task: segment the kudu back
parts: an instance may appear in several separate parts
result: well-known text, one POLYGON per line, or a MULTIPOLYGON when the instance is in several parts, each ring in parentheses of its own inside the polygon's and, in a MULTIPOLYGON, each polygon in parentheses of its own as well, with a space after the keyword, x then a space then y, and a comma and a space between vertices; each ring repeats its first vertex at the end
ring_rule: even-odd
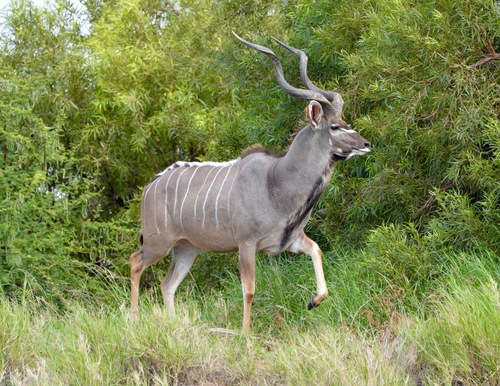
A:
POLYGON ((233 33, 240 42, 267 55, 272 61, 278 83, 285 92, 294 97, 310 101, 305 111, 309 123, 295 137, 287 153, 279 158, 262 151, 247 152, 237 159, 226 162, 177 162, 163 171, 144 189, 141 209, 142 215, 141 249, 130 256, 131 274, 131 304, 133 316, 138 314, 139 281, 144 269, 172 252, 172 261, 168 273, 161 283, 161 292, 168 311, 174 314, 174 297, 176 290, 192 266, 200 250, 221 252, 238 251, 240 273, 243 291, 243 332, 250 330, 250 312, 255 290, 255 257, 257 252, 273 255, 286 251, 311 255, 316 278, 316 294, 307 305, 309 309, 321 303, 328 293, 322 266, 322 253, 317 244, 305 235, 303 229, 310 218, 311 212, 330 179, 334 162, 370 152, 370 143, 350 127, 341 117, 343 102, 339 93, 322 90, 312 84, 307 75, 307 57, 304 52, 277 41, 300 57, 300 78, 307 89, 297 89, 285 81, 280 60, 270 49, 246 41, 233 33))

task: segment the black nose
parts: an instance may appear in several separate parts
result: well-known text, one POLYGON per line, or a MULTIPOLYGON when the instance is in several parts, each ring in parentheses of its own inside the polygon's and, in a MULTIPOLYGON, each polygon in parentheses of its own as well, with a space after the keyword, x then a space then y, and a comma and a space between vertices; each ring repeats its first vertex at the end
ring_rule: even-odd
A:
POLYGON ((364 145, 366 148, 370 148, 371 147, 371 143, 369 142, 365 142, 364 145))

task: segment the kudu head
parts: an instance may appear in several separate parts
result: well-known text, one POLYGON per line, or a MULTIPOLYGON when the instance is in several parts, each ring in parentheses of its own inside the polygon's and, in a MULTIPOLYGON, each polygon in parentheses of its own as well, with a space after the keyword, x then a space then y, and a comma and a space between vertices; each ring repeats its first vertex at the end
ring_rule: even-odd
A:
POLYGON ((300 77, 302 82, 307 89, 299 89, 292 86, 285 80, 282 66, 280 61, 274 52, 268 48, 247 41, 240 37, 233 31, 234 36, 241 42, 248 46, 265 54, 271 59, 275 70, 275 76, 281 88, 291 96, 302 99, 311 101, 305 110, 305 114, 310 124, 310 128, 321 133, 329 144, 333 160, 343 160, 348 159, 355 155, 361 155, 370 152, 371 144, 348 125, 342 118, 343 99, 337 92, 322 90, 314 85, 307 76, 307 56, 303 51, 290 46, 274 38, 279 44, 299 56, 300 60, 300 77))

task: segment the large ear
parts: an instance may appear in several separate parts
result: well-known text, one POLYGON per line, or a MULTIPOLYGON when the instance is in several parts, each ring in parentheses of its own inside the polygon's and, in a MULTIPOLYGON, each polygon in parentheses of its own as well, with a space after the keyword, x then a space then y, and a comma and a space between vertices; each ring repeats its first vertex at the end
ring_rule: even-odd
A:
POLYGON ((312 100, 309 104, 306 109, 306 116, 309 121, 314 129, 316 129, 323 118, 323 109, 320 103, 316 101, 312 100))

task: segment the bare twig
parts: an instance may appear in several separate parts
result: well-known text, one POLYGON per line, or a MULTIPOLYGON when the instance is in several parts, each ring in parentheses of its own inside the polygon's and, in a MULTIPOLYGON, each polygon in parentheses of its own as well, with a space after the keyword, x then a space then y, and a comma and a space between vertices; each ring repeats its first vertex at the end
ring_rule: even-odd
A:
POLYGON ((486 36, 487 47, 490 55, 486 55, 486 57, 480 60, 470 67, 475 68, 483 66, 494 60, 500 60, 500 56, 496 53, 489 39, 486 36))

